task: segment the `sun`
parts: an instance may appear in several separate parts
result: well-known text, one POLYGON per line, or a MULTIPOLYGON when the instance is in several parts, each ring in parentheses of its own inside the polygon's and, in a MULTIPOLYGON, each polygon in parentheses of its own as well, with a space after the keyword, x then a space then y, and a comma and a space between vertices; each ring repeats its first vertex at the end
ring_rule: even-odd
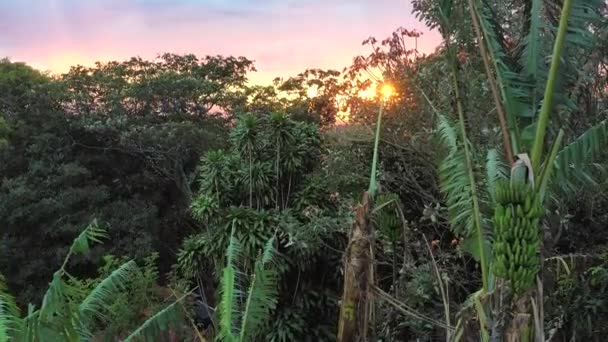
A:
POLYGON ((318 87, 315 85, 311 86, 307 89, 307 97, 312 98, 316 97, 318 94, 318 87))
POLYGON ((392 96, 394 92, 394 89, 390 84, 386 83, 384 84, 383 84, 380 90, 380 93, 384 99, 385 100, 386 100, 392 96))

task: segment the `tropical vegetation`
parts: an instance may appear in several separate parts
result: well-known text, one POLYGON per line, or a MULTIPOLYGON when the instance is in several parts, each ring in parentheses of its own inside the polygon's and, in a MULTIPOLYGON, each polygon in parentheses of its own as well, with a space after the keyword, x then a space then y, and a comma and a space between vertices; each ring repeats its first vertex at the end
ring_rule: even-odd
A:
POLYGON ((433 54, 417 52, 416 41, 426 38, 419 32, 399 27, 385 39, 367 38, 370 55, 358 56, 343 71, 311 69, 266 86, 247 82, 256 65, 246 57, 161 54, 155 59, 100 62, 91 67, 75 66, 63 75, 53 75, 7 59, 0 59, 0 341, 551 341, 602 340, 608 332, 608 209, 608 126, 608 5, 600 0, 527 1, 412 0, 413 14, 443 38, 433 54), (376 96, 361 95, 370 88, 376 96))

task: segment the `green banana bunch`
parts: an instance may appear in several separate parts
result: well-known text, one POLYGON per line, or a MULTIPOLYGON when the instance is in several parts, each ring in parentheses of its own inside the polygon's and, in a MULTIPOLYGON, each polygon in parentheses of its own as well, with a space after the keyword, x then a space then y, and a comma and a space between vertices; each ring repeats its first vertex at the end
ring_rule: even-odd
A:
POLYGON ((374 218, 378 229, 388 236, 390 240, 395 240, 399 238, 402 226, 401 220, 396 211, 396 210, 400 205, 400 200, 397 194, 390 193, 383 193, 378 195, 375 202, 376 206, 375 212, 376 214, 374 218))
POLYGON ((510 281, 513 291, 517 294, 521 293, 530 288, 534 285, 535 278, 539 270, 539 249, 540 239, 539 222, 544 212, 544 208, 540 202, 540 198, 532 186, 525 183, 516 183, 500 182, 496 188, 496 205, 493 218, 494 234, 494 246, 493 250, 494 256, 493 271, 495 275, 510 281))

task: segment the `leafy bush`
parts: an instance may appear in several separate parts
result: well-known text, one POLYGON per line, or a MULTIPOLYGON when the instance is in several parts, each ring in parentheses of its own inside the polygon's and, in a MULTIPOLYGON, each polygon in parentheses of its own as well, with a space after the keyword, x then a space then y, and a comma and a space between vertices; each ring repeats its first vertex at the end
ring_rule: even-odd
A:
MULTIPOLYGON (((238 239, 242 247, 244 270, 252 270, 257 254, 271 237, 275 237, 279 254, 274 267, 281 278, 277 307, 272 319, 257 332, 271 341, 312 340, 332 340, 339 283, 340 253, 344 239, 342 233, 349 223, 347 206, 332 195, 327 186, 326 175, 319 162, 321 142, 317 128, 310 124, 294 121, 284 114, 275 113, 267 116, 244 115, 238 119, 231 135, 232 147, 227 151, 211 151, 200 160, 200 191, 195 196, 191 207, 193 215, 202 225, 203 231, 187 238, 178 254, 176 273, 187 279, 195 279, 203 273, 214 272, 217 280, 221 271, 218 265, 225 264, 225 251, 231 238, 238 239), (312 326, 296 322, 319 322, 312 326)), ((214 289, 214 283, 205 285, 214 289)))

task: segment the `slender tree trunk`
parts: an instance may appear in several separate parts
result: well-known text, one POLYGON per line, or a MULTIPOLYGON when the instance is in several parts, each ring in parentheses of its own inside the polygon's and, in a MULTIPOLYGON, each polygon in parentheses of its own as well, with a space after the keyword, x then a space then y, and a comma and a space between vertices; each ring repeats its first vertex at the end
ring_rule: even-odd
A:
POLYGON ((460 133, 461 133, 463 149, 465 154, 465 160, 468 173, 473 209, 474 228, 476 229, 476 243, 480 252, 479 259, 482 278, 482 285, 484 292, 488 290, 488 266, 485 259, 483 235, 480 211, 480 207, 478 199, 476 180, 473 172, 474 166, 471 156, 465 123, 465 118, 464 109, 460 93, 460 85, 458 77, 458 68, 456 62, 456 51, 451 51, 451 59, 450 63, 452 68, 451 76, 452 80, 458 113, 460 133))
POLYGON ((220 200, 219 187, 217 177, 216 177, 214 181, 216 193, 216 197, 218 206, 220 206, 220 200))
POLYGON ((373 228, 370 222, 370 209, 372 205, 372 199, 368 192, 365 192, 361 203, 355 208, 355 217, 346 251, 344 263, 344 286, 340 311, 338 331, 338 342, 344 342, 367 341, 367 322, 370 315, 370 285, 373 280, 373 228))
POLYGON ((253 200, 253 188, 252 169, 252 152, 250 149, 249 154, 249 207, 252 208, 253 200))
POLYGON ((276 166, 276 209, 279 209, 282 204, 283 200, 283 196, 282 192, 280 188, 280 142, 277 138, 276 166))
POLYGON ((393 286, 395 290, 395 293, 397 293, 397 269, 396 271, 397 265, 397 259, 396 261, 397 255, 397 243, 396 239, 393 239, 392 244, 393 251, 391 252, 393 253, 392 260, 392 270, 393 286))
POLYGON ((514 155, 510 139, 509 129, 508 131, 506 116, 501 100, 496 82, 491 69, 489 55, 486 49, 485 40, 483 39, 475 4, 475 0, 468 0, 469 8, 471 17, 478 42, 485 70, 495 105, 497 111, 503 138, 503 146, 507 160, 511 166, 514 162, 514 155))
POLYGON ((286 207, 288 206, 291 192, 292 179, 292 175, 290 174, 288 179, 288 183, 287 194, 284 205, 284 208, 288 208, 286 207))

